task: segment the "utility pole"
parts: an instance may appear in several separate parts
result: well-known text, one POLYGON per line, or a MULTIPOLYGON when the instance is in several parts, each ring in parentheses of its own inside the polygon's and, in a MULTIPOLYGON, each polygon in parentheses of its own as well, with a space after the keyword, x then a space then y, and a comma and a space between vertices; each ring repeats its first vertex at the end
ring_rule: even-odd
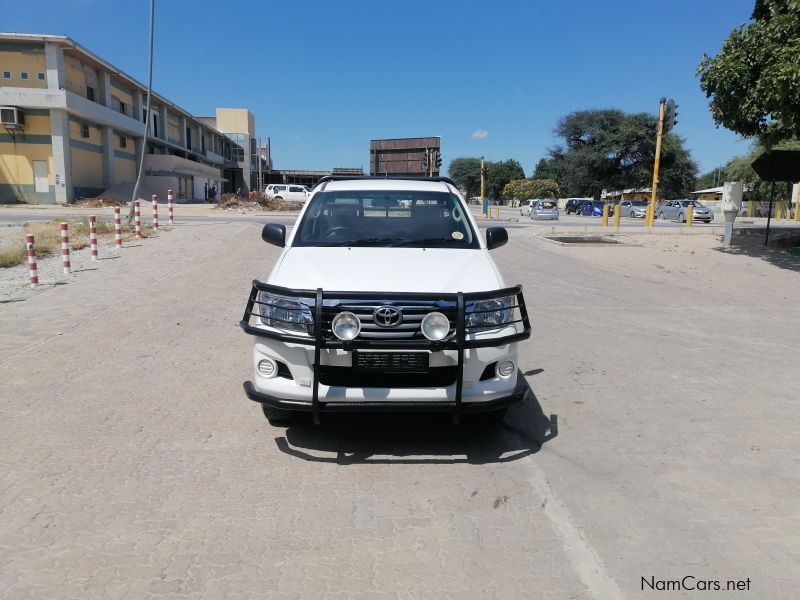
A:
POLYGON ((660 156, 664 126, 664 122, 666 98, 662 97, 660 101, 659 112, 659 116, 657 128, 657 138, 655 152, 655 156, 652 185, 651 188, 651 201, 648 207, 646 226, 653 227, 655 218, 656 206, 657 188, 659 180, 659 174, 660 156))
POLYGON ((488 212, 487 207, 485 203, 484 197, 485 183, 485 173, 484 158, 482 155, 481 159, 480 174, 480 195, 482 211, 485 218, 488 212))

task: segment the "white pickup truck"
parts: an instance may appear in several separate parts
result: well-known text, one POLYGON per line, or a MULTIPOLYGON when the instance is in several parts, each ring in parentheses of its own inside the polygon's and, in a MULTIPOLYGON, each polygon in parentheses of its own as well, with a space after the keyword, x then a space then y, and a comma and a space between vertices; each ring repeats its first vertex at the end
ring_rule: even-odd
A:
POLYGON ((310 194, 309 190, 303 186, 299 185, 277 184, 269 184, 265 190, 266 195, 270 199, 292 201, 306 202, 310 194))
POLYGON ((326 412, 386 411, 447 411, 457 423, 464 413, 486 412, 502 418, 508 406, 525 399, 527 387, 518 369, 517 344, 530 336, 530 324, 520 286, 507 287, 488 251, 508 242, 506 229, 490 227, 484 240, 461 195, 449 178, 407 179, 325 177, 317 184, 288 237, 284 225, 266 224, 261 235, 265 241, 283 248, 266 282, 254 281, 240 327, 253 336, 253 380, 244 382, 245 395, 260 404, 271 424, 284 423, 301 412, 312 413, 315 423, 326 412))

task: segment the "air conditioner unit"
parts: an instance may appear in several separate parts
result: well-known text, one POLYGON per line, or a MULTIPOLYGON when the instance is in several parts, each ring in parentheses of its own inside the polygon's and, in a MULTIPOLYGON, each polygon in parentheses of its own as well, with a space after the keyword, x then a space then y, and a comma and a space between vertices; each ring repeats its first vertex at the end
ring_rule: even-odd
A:
POLYGON ((15 107, 2 106, 4 107, 0 107, 0 125, 7 130, 12 130, 23 129, 25 124, 24 113, 22 109, 15 107))

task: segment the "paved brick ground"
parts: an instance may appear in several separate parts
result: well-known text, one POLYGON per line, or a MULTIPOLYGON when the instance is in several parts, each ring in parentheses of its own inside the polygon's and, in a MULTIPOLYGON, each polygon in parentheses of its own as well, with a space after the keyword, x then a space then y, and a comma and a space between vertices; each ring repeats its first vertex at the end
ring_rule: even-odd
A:
POLYGON ((196 222, 135 247, 62 285, 0 309, 0 598, 26 598, 633 598, 668 595, 641 591, 641 578, 751 579, 751 591, 729 594, 672 592, 668 597, 797 598, 800 543, 797 380, 800 280, 797 271, 760 259, 717 252, 698 245, 603 248, 562 248, 532 237, 530 230, 513 230, 511 244, 495 252, 509 282, 522 281, 535 321, 535 338, 523 346, 522 363, 534 395, 500 426, 451 428, 444 419, 337 418, 320 427, 271 428, 239 388, 250 370, 250 339, 236 327, 251 277, 267 275, 277 251, 261 242, 254 224, 205 225, 196 222))

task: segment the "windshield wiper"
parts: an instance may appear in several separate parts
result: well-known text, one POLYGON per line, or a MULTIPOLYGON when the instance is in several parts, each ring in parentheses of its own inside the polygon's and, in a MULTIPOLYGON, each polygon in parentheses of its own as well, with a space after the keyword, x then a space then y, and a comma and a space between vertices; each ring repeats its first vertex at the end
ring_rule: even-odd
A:
POLYGON ((400 238, 364 238, 366 239, 349 240, 327 244, 330 246, 367 246, 383 244, 390 245, 394 245, 393 242, 397 242, 400 238))
POLYGON ((455 243, 460 243, 464 240, 457 240, 454 238, 431 237, 429 238, 425 238, 410 240, 404 240, 392 244, 392 246, 410 246, 419 245, 420 247, 434 245, 432 244, 443 245, 455 243))

